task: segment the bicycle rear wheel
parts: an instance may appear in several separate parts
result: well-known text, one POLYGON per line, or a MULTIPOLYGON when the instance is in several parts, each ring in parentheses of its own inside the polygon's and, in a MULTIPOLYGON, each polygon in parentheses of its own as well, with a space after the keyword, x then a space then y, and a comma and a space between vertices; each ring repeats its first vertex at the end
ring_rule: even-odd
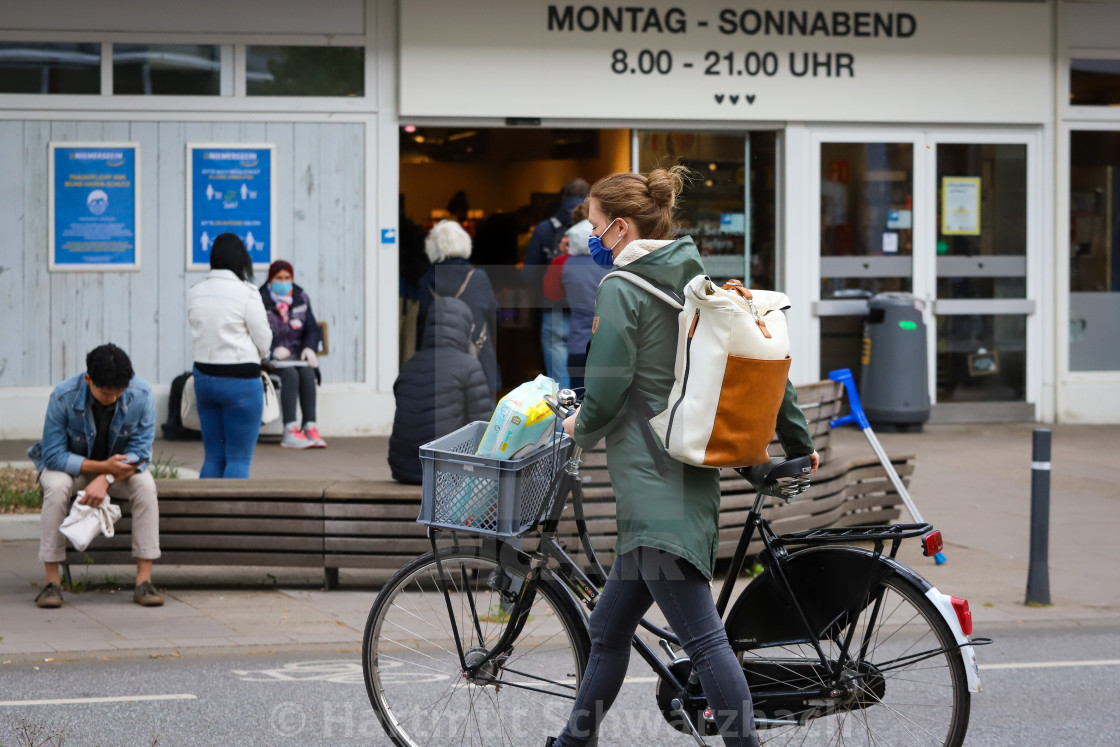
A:
MULTIPOLYGON (((858 618, 849 654, 838 681, 830 680, 813 646, 807 642, 778 644, 738 651, 751 687, 760 742, 769 745, 826 745, 833 744, 888 745, 961 745, 968 727, 970 698, 963 661, 951 629, 932 603, 910 580, 891 574, 869 592, 858 618), (809 690, 836 689, 837 698, 767 697, 767 692, 809 690)), ((838 660, 848 625, 837 625, 818 641, 830 663, 838 660)))
MULTIPOLYGON (((429 745, 491 744, 524 746, 543 743, 546 736, 558 734, 567 721, 590 650, 586 623, 578 606, 561 585, 548 577, 540 579, 528 618, 511 651, 492 661, 474 679, 466 676, 460 660, 446 601, 437 584, 439 573, 434 555, 427 553, 401 569, 381 590, 369 614, 363 642, 363 667, 369 699, 388 735, 398 747, 429 745)), ((487 654, 505 630, 512 594, 503 595, 490 580, 499 563, 476 548, 460 548, 440 552, 458 636, 467 659, 477 661, 487 654)), ((524 581, 525 570, 504 566, 515 592, 524 581)))

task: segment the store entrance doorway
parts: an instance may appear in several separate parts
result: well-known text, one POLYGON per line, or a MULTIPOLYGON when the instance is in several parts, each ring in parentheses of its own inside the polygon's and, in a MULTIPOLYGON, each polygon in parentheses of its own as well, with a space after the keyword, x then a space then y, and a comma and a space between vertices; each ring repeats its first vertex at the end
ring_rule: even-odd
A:
POLYGON ((554 216, 566 224, 566 216, 558 216, 561 189, 571 180, 579 177, 590 183, 608 174, 631 169, 631 130, 599 129, 435 127, 406 125, 400 131, 400 196, 399 235, 401 313, 400 318, 400 361, 402 365, 420 345, 419 314, 419 282, 430 266, 424 247, 424 238, 435 223, 446 218, 458 220, 472 237, 471 265, 487 275, 497 298, 497 329, 493 337, 502 383, 498 395, 544 371, 540 331, 542 303, 539 288, 532 287, 535 273, 523 273, 526 250, 535 225, 554 216))

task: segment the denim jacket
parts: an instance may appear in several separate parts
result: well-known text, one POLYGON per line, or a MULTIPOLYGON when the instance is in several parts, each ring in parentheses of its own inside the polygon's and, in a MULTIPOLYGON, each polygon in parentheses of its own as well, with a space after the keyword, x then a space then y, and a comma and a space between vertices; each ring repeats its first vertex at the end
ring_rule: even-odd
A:
MULTIPOLYGON (((54 389, 48 403, 42 440, 29 449, 27 453, 39 470, 60 471, 78 477, 84 460, 90 457, 96 437, 96 427, 92 411, 88 406, 89 388, 82 373, 69 378, 54 389)), ((151 457, 155 428, 154 398, 150 386, 140 378, 134 376, 118 401, 110 426, 109 441, 109 455, 125 454, 141 462, 140 471, 144 470, 151 457)))

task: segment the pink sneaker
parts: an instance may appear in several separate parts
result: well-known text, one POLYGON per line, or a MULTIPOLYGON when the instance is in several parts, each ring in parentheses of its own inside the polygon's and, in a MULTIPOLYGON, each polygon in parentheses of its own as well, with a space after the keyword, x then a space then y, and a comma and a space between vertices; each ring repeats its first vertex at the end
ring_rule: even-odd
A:
POLYGON ((303 432, 306 437, 311 443, 314 448, 326 448, 326 443, 320 434, 316 424, 312 422, 306 425, 303 432))
POLYGON ((304 435, 297 423, 292 422, 286 426, 280 445, 281 447, 295 449, 303 449, 312 448, 315 444, 304 435))

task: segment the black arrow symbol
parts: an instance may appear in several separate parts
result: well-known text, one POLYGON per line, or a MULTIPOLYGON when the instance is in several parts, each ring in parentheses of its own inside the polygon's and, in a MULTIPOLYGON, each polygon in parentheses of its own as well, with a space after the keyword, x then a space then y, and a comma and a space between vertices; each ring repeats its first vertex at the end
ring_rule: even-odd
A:
POLYGON ((737 104, 739 99, 739 95, 731 95, 730 94, 729 99, 732 104, 737 104))
POLYGON ((718 104, 722 104, 724 99, 724 94, 715 94, 715 99, 718 104))
POLYGON ((756 98, 756 95, 752 94, 745 94, 744 97, 748 104, 753 104, 756 98))

